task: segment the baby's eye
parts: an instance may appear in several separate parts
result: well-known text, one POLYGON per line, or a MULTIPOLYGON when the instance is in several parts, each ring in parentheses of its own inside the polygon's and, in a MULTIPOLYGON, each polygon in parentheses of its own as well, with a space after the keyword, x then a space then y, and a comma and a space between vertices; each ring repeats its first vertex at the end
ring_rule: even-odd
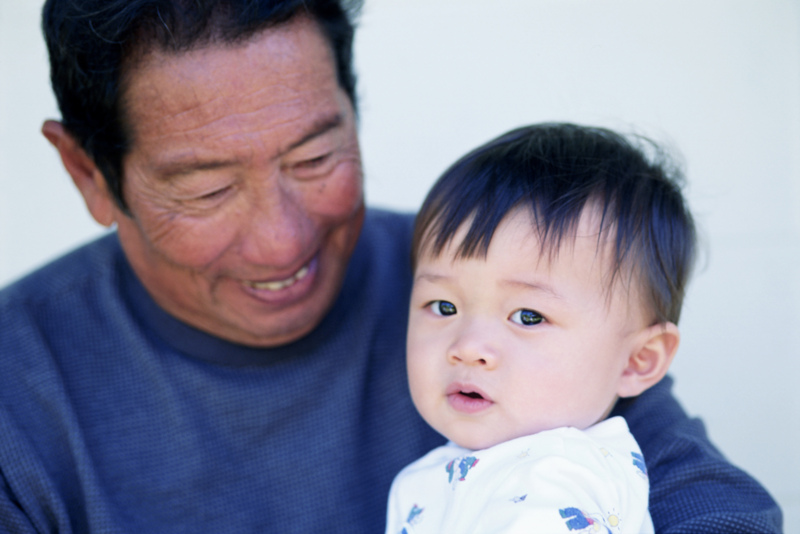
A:
POLYGON ((512 322, 527 326, 536 325, 544 321, 544 317, 537 312, 529 309, 521 309, 516 311, 509 317, 512 322))
POLYGON ((456 309, 455 305, 447 301, 441 300, 430 302, 429 306, 433 313, 437 315, 444 316, 454 315, 456 313, 456 309))

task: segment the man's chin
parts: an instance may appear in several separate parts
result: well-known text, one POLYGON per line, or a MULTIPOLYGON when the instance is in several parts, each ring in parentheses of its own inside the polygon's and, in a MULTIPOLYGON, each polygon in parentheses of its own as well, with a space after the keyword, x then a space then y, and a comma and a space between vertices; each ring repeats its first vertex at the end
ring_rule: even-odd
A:
POLYGON ((276 306, 272 301, 266 310, 261 306, 237 307, 228 321, 211 320, 212 326, 216 325, 218 331, 221 324, 228 324, 224 330, 209 333, 238 344, 262 348, 270 348, 288 344, 303 338, 321 323, 331 306, 334 296, 326 295, 313 291, 304 298, 284 306, 276 306), (241 310, 249 308, 249 312, 241 313, 241 310))

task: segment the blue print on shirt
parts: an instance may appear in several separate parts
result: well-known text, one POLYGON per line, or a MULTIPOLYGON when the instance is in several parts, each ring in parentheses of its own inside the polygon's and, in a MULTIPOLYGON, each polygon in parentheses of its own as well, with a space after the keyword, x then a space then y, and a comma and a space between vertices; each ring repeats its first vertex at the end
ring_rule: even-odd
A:
POLYGON ((452 484, 455 474, 456 461, 458 461, 457 467, 459 472, 459 476, 458 481, 464 481, 470 469, 471 469, 477 464, 479 460, 472 456, 467 457, 452 459, 447 465, 446 470, 449 476, 448 481, 452 484))
POLYGON ((640 470, 642 475, 647 476, 647 469, 644 460, 643 456, 639 453, 631 452, 633 459, 633 465, 640 470))

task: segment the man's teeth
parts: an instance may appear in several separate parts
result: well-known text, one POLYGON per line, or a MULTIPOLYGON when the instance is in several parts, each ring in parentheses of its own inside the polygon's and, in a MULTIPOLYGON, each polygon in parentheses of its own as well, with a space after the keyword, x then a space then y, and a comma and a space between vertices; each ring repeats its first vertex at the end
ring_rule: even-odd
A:
POLYGON ((248 282, 248 285, 255 289, 261 290, 278 291, 290 286, 303 278, 308 274, 309 270, 308 266, 304 266, 292 276, 284 280, 264 282, 248 282))

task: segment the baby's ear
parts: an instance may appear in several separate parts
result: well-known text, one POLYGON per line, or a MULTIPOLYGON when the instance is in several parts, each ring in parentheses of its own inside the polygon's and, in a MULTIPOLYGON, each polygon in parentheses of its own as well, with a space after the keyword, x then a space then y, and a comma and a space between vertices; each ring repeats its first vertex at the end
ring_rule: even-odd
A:
POLYGON ((679 330, 675 324, 668 322, 658 324, 648 327, 641 331, 634 349, 622 374, 617 392, 620 397, 632 397, 640 394, 661 380, 666 373, 676 353, 680 339, 679 330))

